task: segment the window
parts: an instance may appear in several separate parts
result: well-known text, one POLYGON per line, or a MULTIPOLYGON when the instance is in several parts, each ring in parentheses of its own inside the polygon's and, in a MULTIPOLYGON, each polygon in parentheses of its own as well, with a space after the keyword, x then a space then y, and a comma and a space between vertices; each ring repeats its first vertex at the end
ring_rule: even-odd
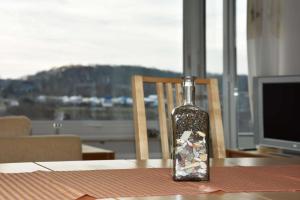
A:
POLYGON ((236 38, 237 72, 237 81, 236 85, 237 89, 236 96, 237 94, 237 104, 236 106, 237 122, 238 144, 240 148, 254 148, 253 129, 253 123, 251 117, 250 105, 248 87, 248 69, 247 46, 247 0, 240 0, 236 2, 236 38))
POLYGON ((223 71, 223 5, 222 1, 216 0, 209 0, 211 1, 206 1, 206 58, 207 74, 208 76, 217 75, 222 75, 223 71))
POLYGON ((222 82, 223 78, 222 73, 223 75, 223 2, 216 0, 206 1, 206 55, 207 77, 212 78, 217 78, 218 80, 220 96, 221 100, 220 101, 222 104, 222 92, 223 94, 222 87, 223 83, 222 82))
MULTIPOLYGON (((33 120, 33 134, 51 134, 55 133, 66 134, 80 134, 83 140, 92 142, 97 141, 97 146, 101 140, 103 147, 119 146, 126 140, 132 140, 133 136, 131 105, 132 105, 130 79, 131 75, 136 74, 163 76, 178 76, 182 71, 182 0, 157 1, 135 0, 83 1, 79 0, 71 1, 20 1, 13 0, 4 2, 0 9, 1 34, 0 38, 2 59, 0 59, 0 115, 26 115, 33 120), (105 140, 110 138, 119 138, 115 144, 109 144, 105 140)), ((114 149, 117 153, 117 159, 119 150, 126 153, 121 156, 134 157, 132 149, 114 149)), ((133 148, 133 141, 129 146, 133 148)), ((151 98, 154 103, 156 98, 151 98)))
MULTIPOLYGON (((232 112, 231 114, 223 113, 226 118, 230 116, 230 120, 223 120, 228 128, 229 132, 227 136, 227 141, 229 146, 243 148, 254 148, 253 131, 253 125, 251 118, 250 106, 248 88, 248 71, 247 48, 247 36, 246 32, 247 28, 247 1, 243 0, 235 1, 236 42, 236 69, 232 68, 227 72, 231 74, 223 74, 223 52, 223 22, 224 18, 223 14, 223 1, 211 0, 213 1, 206 1, 206 49, 207 77, 215 77, 219 79, 219 84, 221 103, 224 99, 222 93, 231 95, 231 86, 234 90, 234 97, 228 98, 228 102, 222 106, 224 112, 232 112), (223 76, 230 77, 236 77, 236 79, 225 88, 230 91, 223 91, 223 76), (237 132, 237 136, 233 134, 237 132), (235 83, 235 85, 229 85, 235 83)), ((231 2, 224 6, 233 5, 231 2)), ((229 78, 231 82, 233 78, 229 78)))

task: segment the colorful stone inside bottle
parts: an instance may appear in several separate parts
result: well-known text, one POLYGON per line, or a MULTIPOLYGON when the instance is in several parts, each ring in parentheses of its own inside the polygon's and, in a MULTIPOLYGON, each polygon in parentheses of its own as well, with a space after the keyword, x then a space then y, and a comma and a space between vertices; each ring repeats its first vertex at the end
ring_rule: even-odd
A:
POLYGON ((191 179, 191 180, 195 179, 199 179, 203 180, 207 179, 208 168, 207 164, 208 156, 206 140, 206 134, 200 131, 195 132, 191 131, 185 131, 180 138, 176 139, 175 158, 175 172, 174 176, 178 179, 191 179))

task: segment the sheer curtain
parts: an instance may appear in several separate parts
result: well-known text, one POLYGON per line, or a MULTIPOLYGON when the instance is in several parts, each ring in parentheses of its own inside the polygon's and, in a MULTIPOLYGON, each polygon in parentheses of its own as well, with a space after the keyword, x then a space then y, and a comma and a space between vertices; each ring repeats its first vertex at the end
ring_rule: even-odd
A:
POLYGON ((248 0, 247 17, 247 37, 248 59, 248 78, 249 92, 251 112, 253 117, 253 77, 258 76, 263 76, 278 75, 279 71, 279 59, 280 23, 280 0, 248 0))
POLYGON ((247 36, 248 58, 248 67, 249 74, 248 78, 249 84, 249 91, 251 110, 253 117, 253 77, 258 76, 294 75, 300 75, 300 19, 300 0, 248 0, 247 17, 247 36))

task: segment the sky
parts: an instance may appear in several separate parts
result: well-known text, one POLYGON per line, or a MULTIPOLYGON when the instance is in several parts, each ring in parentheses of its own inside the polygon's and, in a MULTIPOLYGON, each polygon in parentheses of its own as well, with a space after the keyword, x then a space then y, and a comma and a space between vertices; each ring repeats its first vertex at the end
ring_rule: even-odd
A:
MULTIPOLYGON (((18 78, 44 70, 65 65, 78 64, 86 65, 90 64, 137 65, 181 72, 182 68, 182 0, 86 0, 0 0, 0 78, 18 78)), ((208 10, 211 23, 207 27, 207 33, 214 33, 207 37, 208 71, 221 73, 222 55, 222 26, 221 17, 213 7, 222 8, 218 2, 223 1, 212 0, 208 10)))

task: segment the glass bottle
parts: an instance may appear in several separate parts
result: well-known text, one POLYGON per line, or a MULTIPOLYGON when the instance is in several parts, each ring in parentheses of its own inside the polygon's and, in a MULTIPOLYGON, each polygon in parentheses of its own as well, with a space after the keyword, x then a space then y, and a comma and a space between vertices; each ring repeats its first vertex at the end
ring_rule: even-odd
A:
POLYGON ((199 107, 195 106, 195 88, 194 77, 190 76, 185 76, 183 80, 184 104, 173 109, 172 113, 173 137, 173 179, 176 181, 209 181, 209 152, 208 148, 209 136, 209 117, 207 112, 201 110, 199 107))

